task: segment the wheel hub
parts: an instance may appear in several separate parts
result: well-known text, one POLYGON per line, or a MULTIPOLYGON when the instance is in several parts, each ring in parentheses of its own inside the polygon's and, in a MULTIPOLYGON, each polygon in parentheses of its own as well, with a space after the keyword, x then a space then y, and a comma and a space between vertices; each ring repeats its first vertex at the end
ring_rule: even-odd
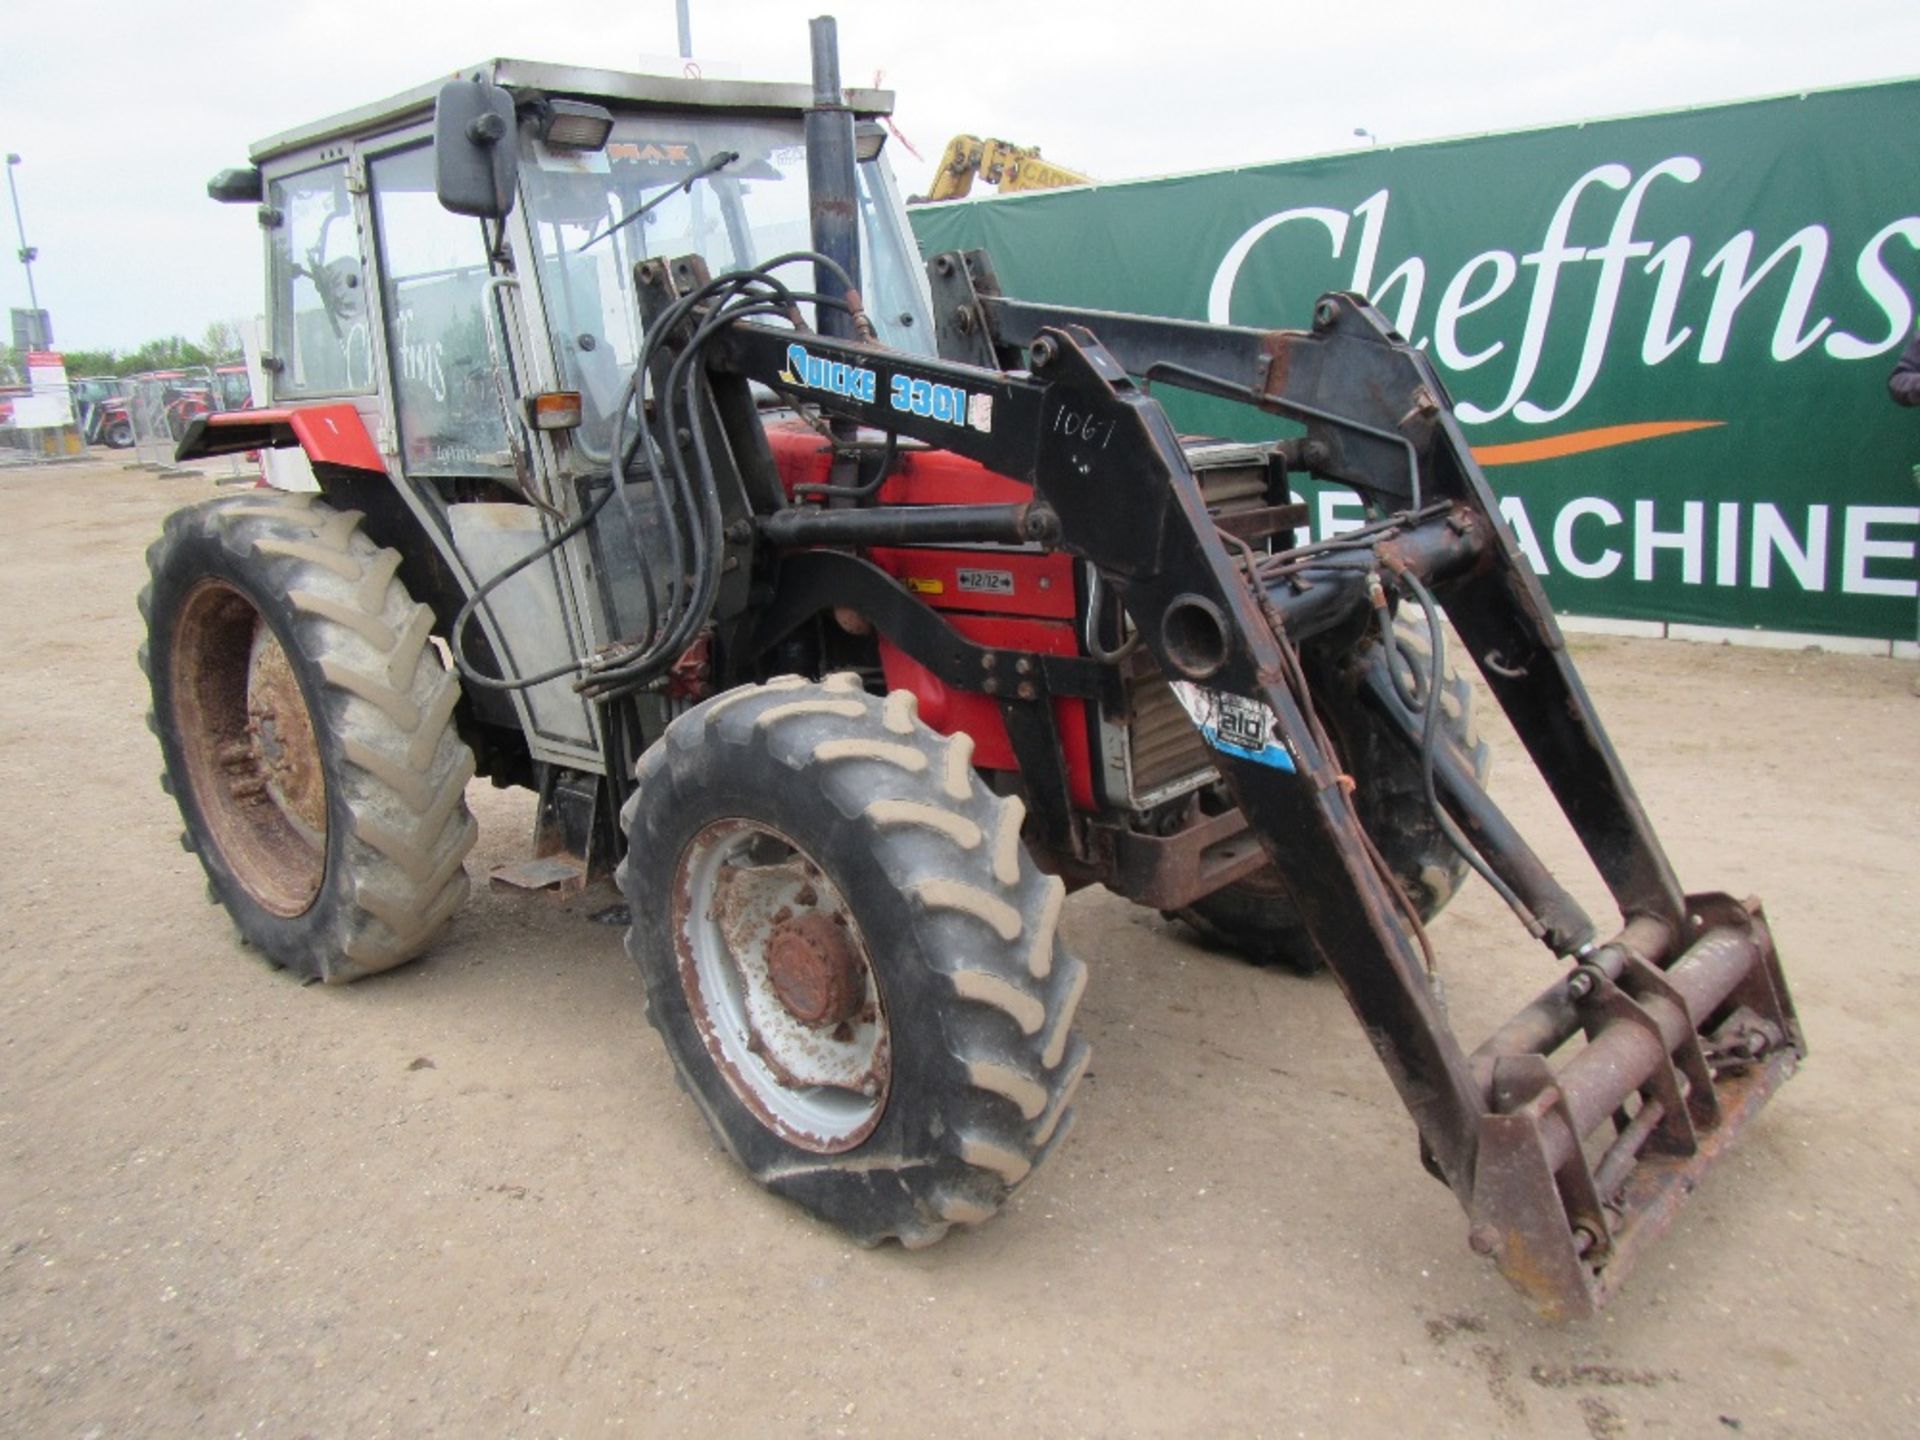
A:
POLYGON ((312 723, 285 651, 264 624, 257 627, 251 660, 247 703, 251 769, 267 785, 267 793, 292 823, 312 836, 324 835, 326 822, 324 777, 312 723))
POLYGON ((775 925, 766 943, 767 978, 776 998, 795 1019, 812 1028, 837 1026, 855 1018, 865 1000, 865 974, 861 959, 844 925, 828 916, 814 912, 775 925))
POLYGON ((327 788, 314 726, 290 659, 253 601, 230 583, 211 577, 196 584, 182 601, 169 663, 172 712, 167 725, 179 752, 181 766, 213 844, 235 881, 267 912, 286 919, 304 913, 319 894, 324 879, 327 847, 327 788))
POLYGON ((855 1147, 872 1132, 886 1106, 891 1072, 891 1045, 883 997, 859 927, 839 890, 815 861, 784 835, 756 822, 731 818, 708 825, 682 855, 675 887, 675 938, 681 978, 695 1025, 730 1088, 764 1123, 800 1148, 831 1155, 855 1147))

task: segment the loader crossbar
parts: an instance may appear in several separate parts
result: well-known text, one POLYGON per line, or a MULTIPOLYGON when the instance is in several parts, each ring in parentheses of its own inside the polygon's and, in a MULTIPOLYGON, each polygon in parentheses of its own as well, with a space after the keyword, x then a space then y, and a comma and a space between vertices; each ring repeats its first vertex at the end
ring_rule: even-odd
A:
MULTIPOLYGON (((1258 331, 1026 305, 1000 298, 982 256, 953 254, 930 264, 945 359, 742 320, 717 330, 704 350, 716 426, 742 473, 770 467, 743 394, 749 379, 829 416, 954 451, 1034 487, 1031 505, 975 516, 984 541, 1019 533, 1089 561, 1112 589, 1182 702, 1416 1123, 1425 1160, 1467 1210, 1470 1243, 1554 1318, 1593 1314, 1748 1119, 1793 1071, 1805 1047, 1759 903, 1684 893, 1583 687, 1540 587, 1503 521, 1431 365, 1358 296, 1331 293, 1316 304, 1311 331, 1258 331), (1318 636, 1364 633, 1370 613, 1425 595, 1447 615, 1613 895, 1622 927, 1605 939, 1459 761, 1376 674, 1368 684, 1431 766, 1436 794, 1533 935, 1567 968, 1542 994, 1471 1054, 1457 1040, 1438 998, 1425 931, 1357 817, 1350 779, 1316 715, 1300 657, 1318 636), (1375 523, 1337 542, 1259 553, 1215 526, 1173 426, 1140 379, 1226 396, 1306 427, 1280 454, 1300 468, 1359 490, 1375 523)), ((867 511, 796 508, 760 525, 776 546, 831 544, 878 526, 893 541, 952 540, 970 521, 911 509, 862 520, 867 511)), ((707 278, 697 257, 651 268, 653 281, 686 292, 707 278)), ((765 494, 769 474, 742 475, 746 490, 765 494)))

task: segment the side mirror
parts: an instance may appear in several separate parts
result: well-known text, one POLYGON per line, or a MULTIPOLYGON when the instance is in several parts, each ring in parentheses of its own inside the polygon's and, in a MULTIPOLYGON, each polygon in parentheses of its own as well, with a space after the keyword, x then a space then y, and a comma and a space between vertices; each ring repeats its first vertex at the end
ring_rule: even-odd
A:
POLYGON ((488 219, 504 219, 514 204, 517 152, 514 101, 507 90, 479 80, 452 82, 443 87, 436 100, 435 131, 436 190, 441 204, 452 213, 488 219))

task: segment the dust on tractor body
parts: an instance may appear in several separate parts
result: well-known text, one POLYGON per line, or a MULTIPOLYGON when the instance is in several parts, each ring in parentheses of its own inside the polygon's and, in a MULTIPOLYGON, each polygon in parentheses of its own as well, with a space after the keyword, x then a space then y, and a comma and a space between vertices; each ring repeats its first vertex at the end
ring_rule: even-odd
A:
POLYGON ((282 484, 178 511, 150 552, 147 665, 166 774, 213 895, 265 958, 299 975, 340 982, 406 961, 430 945, 466 896, 472 777, 538 791, 534 869, 568 884, 616 870, 653 1022, 716 1137, 759 1181, 864 1240, 920 1244, 988 1218, 1066 1136, 1089 1054, 1073 1023, 1089 974, 1058 931, 1066 890, 1097 881, 1263 963, 1333 971, 1414 1119, 1424 1162, 1466 1208, 1471 1242, 1551 1315, 1590 1314, 1804 1049, 1760 907, 1681 889, 1427 363, 1360 296, 1326 295, 1303 330, 1260 331, 1032 304, 1001 295, 984 255, 939 254, 921 272, 881 150, 887 95, 840 89, 830 21, 815 22, 814 86, 702 84, 494 61, 447 85, 268 140, 210 190, 257 207, 269 257, 270 404, 192 421, 182 458, 266 448, 282 484), (1425 925, 1471 869, 1496 889, 1556 968, 1537 998, 1473 1051, 1449 1027, 1425 925), (1479 668, 1619 904, 1618 928, 1598 928, 1491 801, 1457 651, 1479 668), (1236 401, 1275 419, 1275 441, 1235 445, 1180 437, 1143 381, 1236 401), (1362 529, 1311 541, 1289 478, 1346 483, 1369 508, 1362 529))

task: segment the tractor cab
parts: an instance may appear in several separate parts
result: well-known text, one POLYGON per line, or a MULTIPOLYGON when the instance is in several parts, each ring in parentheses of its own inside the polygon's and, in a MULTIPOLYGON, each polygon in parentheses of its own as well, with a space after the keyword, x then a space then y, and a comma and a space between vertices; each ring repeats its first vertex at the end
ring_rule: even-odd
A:
MULTIPOLYGON (((213 199, 257 205, 266 251, 268 329, 261 408, 188 438, 182 455, 262 449, 273 485, 342 495, 362 510, 405 508, 438 557, 408 561, 407 574, 448 622, 476 585, 545 546, 564 518, 583 509, 582 487, 607 475, 617 416, 643 342, 634 271, 648 259, 703 253, 717 271, 761 266, 810 245, 805 115, 814 95, 806 84, 696 81, 494 59, 382 102, 274 136, 252 146, 250 167, 222 172, 208 187, 213 199), (448 193, 447 176, 473 147, 457 117, 478 102, 499 125, 485 203, 448 193)), ((489 596, 475 621, 511 689, 473 694, 472 709, 537 764, 601 770, 607 762, 600 715, 562 680, 525 680, 620 638, 578 546, 547 564, 531 564, 489 596)), ((890 92, 846 90, 854 124, 861 261, 867 310, 878 337, 907 352, 933 354, 929 291, 883 149, 890 92)), ((784 271, 796 292, 811 289, 810 268, 784 271)))
POLYGON ((253 402, 249 376, 245 364, 228 363, 214 367, 212 376, 213 396, 216 408, 223 411, 233 411, 249 408, 253 402))
MULTIPOLYGON (((258 199, 268 252, 269 405, 304 405, 323 397, 351 404, 386 461, 412 479, 490 479, 550 502, 569 476, 605 471, 615 415, 642 343, 633 271, 645 259, 701 253, 719 273, 808 248, 809 216, 803 113, 811 96, 803 85, 696 82, 501 60, 463 69, 464 89, 506 94, 520 141, 507 173, 504 217, 453 213, 436 185, 435 85, 256 144, 251 171, 227 172, 211 187, 217 198, 258 199)), ((890 94, 855 90, 862 259, 869 311, 880 339, 905 351, 933 352, 926 284, 882 152, 890 94)))

